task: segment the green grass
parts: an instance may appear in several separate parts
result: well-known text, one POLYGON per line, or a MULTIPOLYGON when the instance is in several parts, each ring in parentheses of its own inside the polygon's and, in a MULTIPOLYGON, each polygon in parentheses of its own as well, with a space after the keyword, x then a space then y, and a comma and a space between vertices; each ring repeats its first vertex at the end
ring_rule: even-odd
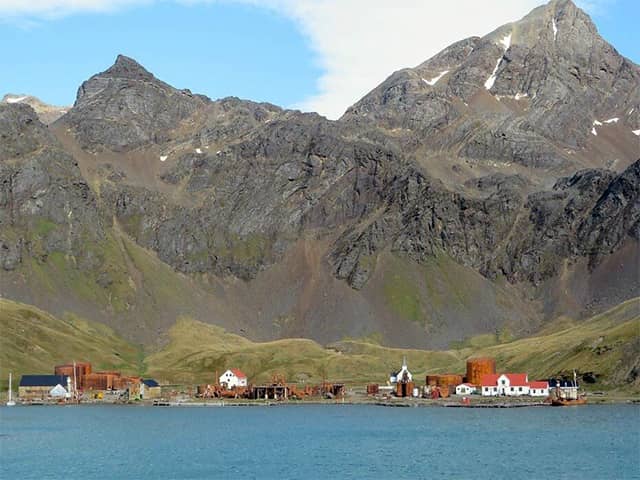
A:
POLYGON ((640 380, 632 381, 629 375, 638 362, 637 353, 640 346, 640 300, 634 298, 602 314, 582 322, 569 322, 565 317, 536 336, 497 344, 496 334, 489 334, 468 340, 462 348, 442 351, 432 351, 383 347, 370 339, 345 340, 324 346, 307 339, 286 339, 269 342, 254 342, 214 326, 185 317, 179 318, 169 332, 169 341, 163 348, 145 356, 141 348, 123 340, 107 327, 67 314, 61 320, 33 307, 0 299, 0 379, 5 382, 10 369, 14 374, 51 372, 55 364, 72 360, 93 362, 95 368, 120 369, 126 372, 144 374, 164 382, 186 384, 215 382, 215 376, 228 368, 239 368, 245 371, 253 383, 268 382, 273 374, 284 374, 289 381, 318 382, 325 378, 350 384, 385 383, 390 371, 398 368, 404 355, 417 381, 421 383, 427 373, 464 373, 467 358, 478 355, 495 357, 499 371, 527 372, 531 378, 545 378, 577 370, 581 372, 594 371, 601 380, 592 388, 615 390, 636 394, 640 393, 640 380))
POLYGON ((118 369, 128 373, 138 373, 143 367, 140 357, 140 348, 129 343, 118 336, 109 328, 101 324, 88 321, 72 314, 66 314, 62 320, 31 306, 3 299, 0 300, 0 384, 6 382, 9 370, 13 372, 16 379, 23 374, 37 373, 53 374, 54 365, 76 361, 90 361, 96 369, 118 369))
POLYGON ((387 303, 394 312, 403 318, 424 325, 426 321, 420 297, 420 291, 414 282, 406 275, 402 273, 393 273, 386 278, 384 284, 384 295, 387 303))
POLYGON ((41 237, 45 237, 52 231, 57 228, 57 225, 51 221, 45 218, 39 218, 36 220, 34 220, 34 225, 33 229, 36 234, 41 237))

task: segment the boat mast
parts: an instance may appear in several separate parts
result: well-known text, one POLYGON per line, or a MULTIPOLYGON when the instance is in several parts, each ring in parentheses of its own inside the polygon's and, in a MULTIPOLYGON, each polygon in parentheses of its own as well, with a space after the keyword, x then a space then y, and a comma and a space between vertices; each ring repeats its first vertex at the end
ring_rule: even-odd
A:
POLYGON ((77 400, 77 389, 76 370, 76 363, 74 360, 73 365, 73 379, 74 381, 73 386, 74 390, 73 395, 74 400, 77 400))
POLYGON ((8 401, 9 403, 12 402, 12 372, 10 372, 9 379, 9 390, 8 401))

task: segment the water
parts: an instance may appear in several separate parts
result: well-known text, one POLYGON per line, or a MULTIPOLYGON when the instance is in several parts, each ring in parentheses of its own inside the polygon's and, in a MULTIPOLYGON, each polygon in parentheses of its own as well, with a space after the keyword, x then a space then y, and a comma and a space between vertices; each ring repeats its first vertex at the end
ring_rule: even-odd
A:
POLYGON ((336 477, 342 479, 394 478, 475 478, 640 479, 640 407, 628 405, 592 406, 565 408, 470 409, 436 408, 387 408, 371 406, 323 406, 191 408, 127 407, 121 406, 17 407, 0 409, 0 479, 60 478, 73 479, 133 478, 138 479, 308 479, 336 477))

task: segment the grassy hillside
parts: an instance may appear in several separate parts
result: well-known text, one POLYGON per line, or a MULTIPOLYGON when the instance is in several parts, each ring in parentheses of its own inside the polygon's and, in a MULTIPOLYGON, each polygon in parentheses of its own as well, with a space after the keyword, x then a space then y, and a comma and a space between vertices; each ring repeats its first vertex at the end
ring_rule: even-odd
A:
POLYGON ((53 365, 75 361, 90 361, 96 369, 114 369, 129 373, 143 373, 143 354, 140 348, 120 338, 109 328, 101 324, 90 322, 70 314, 60 319, 34 307, 0 298, 0 384, 6 384, 9 371, 13 372, 15 376, 32 373, 53 374, 53 365))
POLYGON ((363 342, 351 341, 331 345, 325 348, 313 341, 305 339, 287 339, 269 342, 255 343, 226 332, 222 329, 182 317, 170 331, 170 341, 164 349, 147 357, 149 374, 160 379, 173 379, 180 382, 214 382, 216 370, 221 373, 227 368, 240 367, 254 383, 268 381, 274 373, 284 374, 290 381, 310 381, 317 382, 325 378, 353 383, 365 383, 369 381, 383 382, 391 370, 398 367, 405 353, 414 370, 443 370, 450 366, 461 366, 463 361, 456 352, 436 352, 413 350, 390 349, 363 342))
POLYGON ((161 349, 146 356, 143 363, 140 350, 121 339, 106 327, 69 316, 63 319, 57 319, 35 308, 4 300, 0 300, 0 326, 2 330, 0 361, 3 378, 10 368, 17 374, 30 372, 45 373, 51 371, 54 364, 74 359, 91 361, 98 368, 113 368, 143 373, 164 382, 193 383, 211 383, 224 369, 235 367, 245 371, 253 383, 266 382, 275 373, 284 374, 289 381, 317 382, 324 378, 356 384, 371 382, 385 383, 390 371, 398 368, 404 355, 419 383, 427 373, 464 372, 466 359, 475 355, 495 356, 499 371, 527 371, 532 379, 570 372, 574 368, 580 372, 595 372, 600 380, 593 388, 617 388, 640 393, 640 381, 637 377, 640 365, 637 353, 640 347, 640 299, 635 299, 622 304, 609 311, 578 324, 564 317, 537 336, 513 341, 485 336, 472 339, 456 350, 432 351, 388 348, 367 340, 345 340, 324 347, 308 339, 290 339, 258 343, 227 332, 223 329, 182 316, 170 330, 168 343, 161 349))
POLYGON ((632 373, 640 370, 638 357, 640 333, 640 302, 635 298, 589 320, 573 324, 564 319, 556 325, 550 325, 542 335, 508 342, 499 334, 491 342, 487 335, 469 340, 468 346, 455 350, 433 351, 388 348, 368 341, 356 340, 337 342, 324 348, 313 341, 302 339, 291 339, 262 343, 254 343, 240 337, 226 333, 221 329, 183 318, 171 329, 169 344, 161 351, 147 357, 150 373, 160 378, 189 382, 213 382, 216 373, 233 366, 243 369, 254 382, 266 381, 275 372, 286 374, 288 379, 318 381, 324 377, 352 383, 384 382, 391 370, 398 367, 405 354, 412 371, 421 380, 426 373, 464 372, 467 357, 481 355, 495 357, 499 369, 506 371, 526 371, 533 379, 571 372, 574 368, 580 372, 595 372, 600 380, 596 388, 626 387, 640 391, 640 382, 632 373))
POLYGON ((605 386, 628 385, 640 391, 640 299, 632 299, 588 320, 574 323, 562 318, 557 325, 551 324, 541 335, 480 349, 468 349, 469 352, 495 357, 498 365, 510 371, 527 371, 531 375, 543 378, 562 372, 568 373, 575 369, 581 372, 596 372, 605 386))

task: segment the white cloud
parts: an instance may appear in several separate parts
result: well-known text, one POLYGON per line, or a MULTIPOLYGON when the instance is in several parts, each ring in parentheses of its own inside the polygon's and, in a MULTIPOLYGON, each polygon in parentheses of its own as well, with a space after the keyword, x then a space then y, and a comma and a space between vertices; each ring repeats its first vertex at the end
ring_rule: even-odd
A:
MULTIPOLYGON (((274 10, 294 21, 303 34, 308 37, 323 72, 317 83, 317 93, 294 106, 305 110, 316 111, 330 118, 337 118, 350 106, 394 71, 405 67, 417 65, 455 41, 474 35, 483 35, 503 24, 519 19, 536 6, 544 2, 540 0, 447 0, 439 3, 423 0, 400 0, 393 2, 386 0, 175 0, 184 3, 214 2, 241 3, 274 10)), ((0 15, 48 16, 70 14, 76 12, 100 12, 153 1, 148 0, 0 0, 0 15)), ((582 0, 582 5, 593 10, 598 5, 616 0, 582 0)))
POLYGON ((155 0, 0 0, 0 18, 13 18, 17 17, 38 18, 57 18, 77 13, 90 12, 104 12, 115 11, 128 6, 152 3, 155 0))
POLYGON ((396 2, 385 0, 266 0, 269 5, 295 20, 302 30, 310 39, 324 73, 318 80, 318 93, 297 105, 300 109, 317 111, 331 118, 338 118, 345 109, 382 81, 395 70, 419 64, 454 42, 473 35, 483 35, 503 24, 518 19, 542 2, 538 0, 514 0, 507 2, 500 0, 451 0, 437 3, 420 0, 404 0, 396 2))

